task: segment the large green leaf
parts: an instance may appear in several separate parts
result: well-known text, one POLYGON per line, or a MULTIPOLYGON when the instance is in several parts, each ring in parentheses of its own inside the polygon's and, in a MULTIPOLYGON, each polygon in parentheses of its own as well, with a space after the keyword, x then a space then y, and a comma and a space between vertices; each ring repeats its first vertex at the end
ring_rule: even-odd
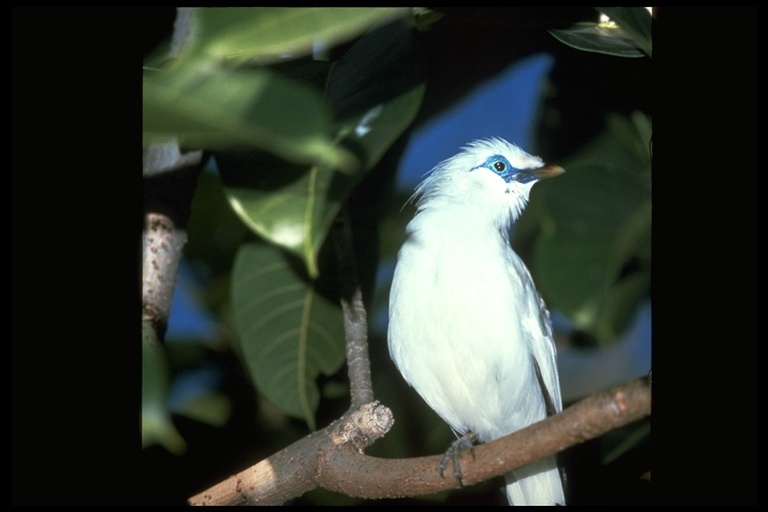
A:
POLYGON ((621 272, 628 264, 637 269, 638 262, 632 262, 636 251, 643 250, 650 246, 650 200, 648 190, 639 178, 610 166, 570 166, 567 172, 548 188, 552 229, 545 230, 537 242, 534 253, 535 279, 542 292, 582 329, 591 333, 602 342, 614 340, 631 311, 650 287, 650 268, 644 265, 639 268, 640 272, 620 280, 621 272))
POLYGON ((154 72, 144 80, 143 95, 143 127, 145 144, 163 137, 178 136, 183 147, 205 149, 256 148, 271 152, 291 162, 307 164, 319 164, 344 170, 353 170, 359 163, 348 151, 331 141, 331 116, 319 93, 301 83, 287 79, 266 70, 240 70, 210 69, 205 61, 192 60, 171 69, 154 72))
POLYGON ((269 63, 285 56, 297 57, 311 54, 318 44, 327 48, 354 37, 374 26, 408 14, 409 8, 271 8, 252 8, 217 8, 199 9, 197 13, 199 25, 194 53, 201 53, 210 57, 245 62, 269 63))
POLYGON ((242 246, 238 252, 233 269, 232 297, 236 327, 247 367, 259 391, 288 414, 305 420, 311 429, 315 428, 314 415, 321 397, 316 382, 318 374, 330 375, 338 371, 344 361, 344 331, 340 308, 322 280, 309 281, 304 274, 292 267, 283 252, 271 245, 260 243, 250 243, 242 246))
MULTIPOLYGON (((602 344, 616 339, 626 325, 637 305, 650 292, 651 201, 650 160, 648 145, 649 120, 637 113, 630 119, 611 116, 606 133, 565 164, 567 171, 563 176, 540 185, 531 201, 530 216, 522 220, 540 226, 533 248, 532 272, 538 286, 551 305, 561 310, 573 320, 579 328, 589 333, 602 344)), ((522 230, 530 230, 532 226, 521 225, 522 230)))

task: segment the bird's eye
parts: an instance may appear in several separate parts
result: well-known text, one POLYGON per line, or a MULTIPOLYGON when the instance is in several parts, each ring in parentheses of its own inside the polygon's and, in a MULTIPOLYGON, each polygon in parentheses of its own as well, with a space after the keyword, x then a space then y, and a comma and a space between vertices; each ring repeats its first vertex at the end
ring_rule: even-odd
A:
POLYGON ((499 172, 504 171, 506 167, 503 161, 496 161, 493 165, 495 170, 499 172))

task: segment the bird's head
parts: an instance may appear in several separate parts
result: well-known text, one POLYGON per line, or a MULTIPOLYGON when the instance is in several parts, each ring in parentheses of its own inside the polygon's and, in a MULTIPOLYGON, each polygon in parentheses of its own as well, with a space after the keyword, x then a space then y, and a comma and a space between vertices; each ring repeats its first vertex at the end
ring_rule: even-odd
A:
POLYGON ((527 153, 517 146, 500 138, 490 138, 473 141, 463 148, 461 152, 437 165, 417 188, 414 196, 419 197, 418 205, 420 209, 434 208, 455 208, 464 205, 474 209, 480 208, 496 216, 494 209, 503 217, 511 216, 513 222, 520 214, 526 203, 533 184, 542 179, 556 176, 565 172, 561 166, 547 165, 538 157, 527 153))

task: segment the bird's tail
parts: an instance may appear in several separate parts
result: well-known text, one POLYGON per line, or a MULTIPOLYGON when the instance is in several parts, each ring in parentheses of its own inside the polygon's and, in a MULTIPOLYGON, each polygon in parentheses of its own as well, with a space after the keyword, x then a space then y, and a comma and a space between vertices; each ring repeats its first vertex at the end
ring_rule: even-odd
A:
POLYGON ((549 457, 535 462, 506 474, 506 490, 508 499, 511 505, 565 505, 564 488, 555 457, 549 457))

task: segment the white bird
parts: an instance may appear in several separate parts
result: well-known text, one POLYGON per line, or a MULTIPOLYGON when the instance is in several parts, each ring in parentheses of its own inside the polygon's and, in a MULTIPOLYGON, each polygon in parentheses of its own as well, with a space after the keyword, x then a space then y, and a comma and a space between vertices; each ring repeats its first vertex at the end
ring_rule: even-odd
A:
MULTIPOLYGON (((388 340, 390 355, 403 377, 458 435, 474 435, 481 443, 497 439, 563 410, 556 360, 556 351, 548 312, 521 258, 510 248, 509 231, 526 206, 531 188, 539 179, 563 173, 562 167, 544 165, 541 159, 502 139, 492 138, 470 142, 460 153, 438 164, 416 188, 417 212, 406 228, 407 237, 399 253, 390 293, 388 340)), ((565 505, 563 485, 554 455, 506 474, 506 493, 511 504, 565 505)))

